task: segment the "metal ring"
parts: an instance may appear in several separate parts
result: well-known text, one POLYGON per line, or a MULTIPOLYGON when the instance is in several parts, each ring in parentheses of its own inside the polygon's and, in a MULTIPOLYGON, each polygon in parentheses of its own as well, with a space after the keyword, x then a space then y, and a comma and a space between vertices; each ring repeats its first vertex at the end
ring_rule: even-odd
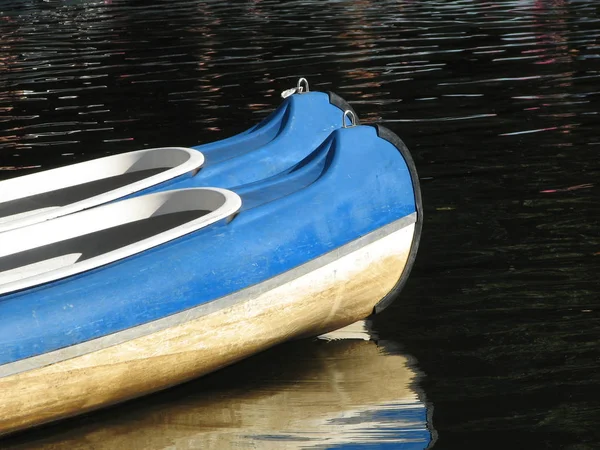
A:
POLYGON ((357 125, 357 119, 355 113, 351 110, 345 110, 343 114, 342 124, 343 128, 348 128, 353 127, 357 125), (350 122, 350 126, 346 124, 346 118, 348 118, 350 122))
POLYGON ((300 93, 304 93, 309 92, 309 86, 308 82, 306 78, 300 78, 298 81, 297 88, 297 92, 300 93), (304 83, 304 87, 303 85, 304 83))

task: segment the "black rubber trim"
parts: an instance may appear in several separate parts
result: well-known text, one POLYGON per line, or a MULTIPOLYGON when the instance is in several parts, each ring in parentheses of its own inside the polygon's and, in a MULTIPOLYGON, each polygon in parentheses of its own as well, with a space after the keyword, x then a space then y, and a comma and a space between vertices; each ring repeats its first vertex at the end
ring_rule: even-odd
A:
POLYGON ((344 112, 348 110, 352 111, 356 119, 356 125, 360 125, 360 120, 358 115, 350 104, 340 96, 333 92, 329 91, 328 93, 330 103, 337 107, 344 112))
POLYGON ((406 265, 398 281, 391 291, 381 300, 375 305, 373 313, 378 314, 392 303, 406 284, 415 261, 422 233, 423 217, 422 199, 419 180, 415 164, 408 149, 402 140, 394 133, 390 130, 378 124, 374 124, 378 136, 394 145, 402 155, 408 167, 412 182, 415 199, 417 217, 413 239, 406 265))

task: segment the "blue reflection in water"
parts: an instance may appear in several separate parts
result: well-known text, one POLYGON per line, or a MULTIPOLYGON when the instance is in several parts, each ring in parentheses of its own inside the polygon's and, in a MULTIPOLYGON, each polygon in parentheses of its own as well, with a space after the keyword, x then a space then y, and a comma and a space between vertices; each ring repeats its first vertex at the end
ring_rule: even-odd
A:
POLYGON ((288 402, 295 406, 299 419, 286 421, 288 428, 277 433, 246 435, 250 441, 258 441, 260 446, 268 442, 275 448, 299 448, 364 449, 371 448, 424 449, 433 443, 431 423, 423 393, 416 393, 418 379, 413 362, 397 351, 393 342, 383 341, 378 344, 367 340, 376 338, 368 322, 358 322, 348 327, 320 337, 331 342, 315 347, 323 359, 322 371, 318 376, 304 381, 304 400, 300 402, 290 401, 300 390, 285 393, 288 402))
POLYGON ((279 448, 323 448, 340 449, 397 448, 414 450, 427 448, 431 441, 431 433, 427 427, 427 410, 425 405, 418 401, 411 403, 398 402, 378 405, 363 411, 346 411, 338 417, 327 420, 324 424, 319 424, 320 432, 299 432, 298 435, 290 434, 254 435, 251 440, 262 441, 280 441, 279 448))

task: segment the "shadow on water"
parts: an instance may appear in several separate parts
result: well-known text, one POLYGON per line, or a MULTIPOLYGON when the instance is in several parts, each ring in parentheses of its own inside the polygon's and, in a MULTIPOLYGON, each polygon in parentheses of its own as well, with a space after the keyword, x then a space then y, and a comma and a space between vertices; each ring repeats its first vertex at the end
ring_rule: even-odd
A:
POLYGON ((11 438, 3 448, 18 449, 85 449, 209 448, 214 449, 244 448, 279 449, 338 448, 386 448, 425 449, 433 438, 427 427, 427 409, 422 396, 415 392, 417 375, 410 359, 398 352, 396 343, 354 340, 299 341, 286 344, 199 380, 122 406, 61 423, 32 432, 36 436, 25 434, 11 438))
MULTIPOLYGON (((432 424, 439 435, 436 448, 593 448, 600 440, 596 419, 600 414, 596 388, 600 383, 600 264, 599 139, 600 16, 596 0, 456 0, 419 2, 407 0, 197 2, 185 0, 146 2, 140 0, 42 1, 7 0, 0 7, 0 179, 99 156, 150 147, 198 144, 242 132, 278 105, 280 91, 293 85, 297 76, 307 76, 314 90, 333 90, 351 102, 365 123, 381 122, 401 136, 411 150, 421 177, 425 214, 423 238, 415 269, 400 299, 373 321, 382 339, 400 342, 407 353, 415 356, 424 375, 419 384, 435 407, 432 424)), ((294 362, 293 353, 320 352, 326 344, 294 343, 264 354, 281 361, 282 367, 260 368, 270 357, 264 355, 149 401, 149 416, 145 416, 145 400, 73 422, 85 438, 118 429, 123 439, 164 407, 184 413, 186 397, 196 392, 211 392, 211 401, 259 402, 271 397, 291 400, 294 408, 312 407, 296 396, 293 378, 309 380, 302 389, 328 382, 329 371, 294 362), (278 384, 278 369, 284 371, 288 384, 278 384), (94 428, 94 420, 111 422, 107 428, 94 428), (180 396, 180 407, 166 401, 172 395, 180 396)), ((344 392, 376 399, 386 384, 355 383, 344 392)), ((58 428, 46 438, 58 446, 67 430, 58 428)), ((325 366, 341 357, 335 352, 318 361, 325 366)), ((353 440, 374 431, 352 428, 353 440)), ((345 377, 357 376, 352 365, 342 371, 345 377)))

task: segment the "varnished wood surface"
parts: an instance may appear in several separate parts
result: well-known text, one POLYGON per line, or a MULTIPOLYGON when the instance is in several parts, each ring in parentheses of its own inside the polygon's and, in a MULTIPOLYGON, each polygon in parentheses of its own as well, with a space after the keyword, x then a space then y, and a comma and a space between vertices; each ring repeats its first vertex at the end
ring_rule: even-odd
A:
POLYGON ((375 304, 393 288, 404 268, 412 240, 413 224, 307 274, 240 304, 159 332, 42 368, 0 379, 0 433, 8 433, 43 423, 79 414, 162 389, 208 373, 292 338, 318 334, 341 327, 368 316, 375 304))

